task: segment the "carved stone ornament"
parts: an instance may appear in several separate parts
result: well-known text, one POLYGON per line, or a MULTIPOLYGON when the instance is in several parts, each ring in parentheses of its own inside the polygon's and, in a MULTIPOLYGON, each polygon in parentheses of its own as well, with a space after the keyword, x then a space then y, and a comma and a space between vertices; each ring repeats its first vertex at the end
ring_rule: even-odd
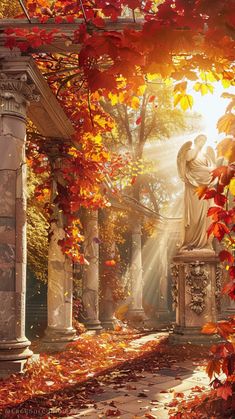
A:
POLYGON ((188 292, 191 296, 191 301, 189 305, 192 311, 199 315, 202 313, 205 308, 205 303, 206 287, 208 282, 209 276, 208 272, 204 268, 205 263, 197 261, 189 264, 189 269, 186 275, 186 284, 189 288, 188 292))
POLYGON ((178 304, 178 285, 179 269, 179 265, 177 264, 171 264, 170 269, 171 267, 172 283, 171 292, 173 301, 172 302, 173 309, 177 309, 176 308, 178 304))
POLYGON ((4 113, 13 115, 17 114, 21 116, 25 117, 27 105, 32 101, 39 101, 40 96, 34 93, 35 85, 29 84, 27 74, 23 73, 24 74, 12 75, 1 72, 0 75, 0 114, 4 114, 4 113))
POLYGON ((221 295, 222 281, 223 269, 221 265, 217 265, 216 272, 215 271, 216 287, 215 295, 216 301, 216 307, 218 312, 222 311, 221 310, 221 295))

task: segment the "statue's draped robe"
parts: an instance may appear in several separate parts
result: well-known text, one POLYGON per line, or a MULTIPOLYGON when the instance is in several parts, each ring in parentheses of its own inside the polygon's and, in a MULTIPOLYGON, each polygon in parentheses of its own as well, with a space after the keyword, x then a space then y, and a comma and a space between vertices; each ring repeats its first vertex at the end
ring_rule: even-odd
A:
POLYGON ((207 215, 208 209, 212 204, 211 200, 199 199, 195 189, 200 186, 208 186, 211 180, 211 171, 215 168, 209 157, 200 153, 195 159, 186 162, 185 175, 186 175, 185 184, 185 234, 183 248, 192 249, 212 248, 212 241, 208 239, 207 230, 212 220, 207 215))

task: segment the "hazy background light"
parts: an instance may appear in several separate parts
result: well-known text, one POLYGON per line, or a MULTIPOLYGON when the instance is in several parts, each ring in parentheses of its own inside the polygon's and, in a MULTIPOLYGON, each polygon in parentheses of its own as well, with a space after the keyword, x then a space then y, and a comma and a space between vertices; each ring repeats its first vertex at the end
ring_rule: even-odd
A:
POLYGON ((227 89, 223 88, 220 83, 213 83, 214 89, 213 94, 209 93, 203 96, 200 93, 190 89, 190 94, 192 94, 194 99, 193 111, 197 112, 202 115, 202 120, 204 127, 203 132, 208 138, 208 142, 211 146, 216 147, 217 142, 225 137, 225 134, 219 134, 217 129, 217 125, 218 119, 224 115, 227 106, 229 102, 229 99, 222 98, 221 96, 223 92, 227 92, 235 94, 235 87, 231 87, 227 89))

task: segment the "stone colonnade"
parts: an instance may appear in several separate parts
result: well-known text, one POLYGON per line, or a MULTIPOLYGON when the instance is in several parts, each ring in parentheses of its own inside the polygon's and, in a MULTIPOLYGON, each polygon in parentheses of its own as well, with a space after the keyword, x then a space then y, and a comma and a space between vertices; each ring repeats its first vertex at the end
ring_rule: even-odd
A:
MULTIPOLYGON (((25 157, 26 119, 27 109, 32 101, 39 100, 39 95, 34 94, 35 87, 27 73, 21 73, 16 71, 16 75, 1 73, 0 78, 0 190, 0 294, 1 301, 0 318, 0 375, 21 371, 26 360, 33 355, 29 348, 30 342, 25 336, 26 258, 27 251, 26 238, 26 164, 25 157)), ((71 264, 61 250, 57 240, 64 238, 63 220, 58 213, 50 227, 52 235, 49 246, 48 263, 48 326, 43 340, 43 344, 54 350, 63 348, 66 343, 77 338, 72 325, 72 268, 71 264)), ((99 276, 98 211, 87 211, 85 223, 85 238, 86 256, 90 263, 85 269, 83 292, 83 301, 87 314, 87 327, 95 330, 101 328, 99 317, 99 276)), ((56 192, 56 179, 54 179, 54 187, 56 192)))

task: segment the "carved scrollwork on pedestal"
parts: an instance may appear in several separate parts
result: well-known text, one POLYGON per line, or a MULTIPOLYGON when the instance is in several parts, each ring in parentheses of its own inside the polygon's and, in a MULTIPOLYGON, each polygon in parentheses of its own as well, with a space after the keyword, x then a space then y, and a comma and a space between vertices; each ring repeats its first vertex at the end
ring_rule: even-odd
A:
POLYGON ((217 265, 215 273, 215 282, 216 288, 215 292, 216 306, 218 312, 222 311, 221 310, 221 295, 222 281, 223 269, 221 265, 217 265))
POLYGON ((189 264, 188 272, 186 275, 186 283, 189 288, 189 292, 191 296, 191 301, 189 305, 192 311, 199 315, 202 313, 205 308, 205 303, 206 287, 208 283, 209 276, 208 272, 204 268, 205 263, 197 261, 189 264))
POLYGON ((171 264, 172 285, 171 289, 172 297, 173 301, 172 302, 173 309, 177 309, 176 308, 178 304, 178 285, 179 269, 179 265, 177 264, 171 264))

